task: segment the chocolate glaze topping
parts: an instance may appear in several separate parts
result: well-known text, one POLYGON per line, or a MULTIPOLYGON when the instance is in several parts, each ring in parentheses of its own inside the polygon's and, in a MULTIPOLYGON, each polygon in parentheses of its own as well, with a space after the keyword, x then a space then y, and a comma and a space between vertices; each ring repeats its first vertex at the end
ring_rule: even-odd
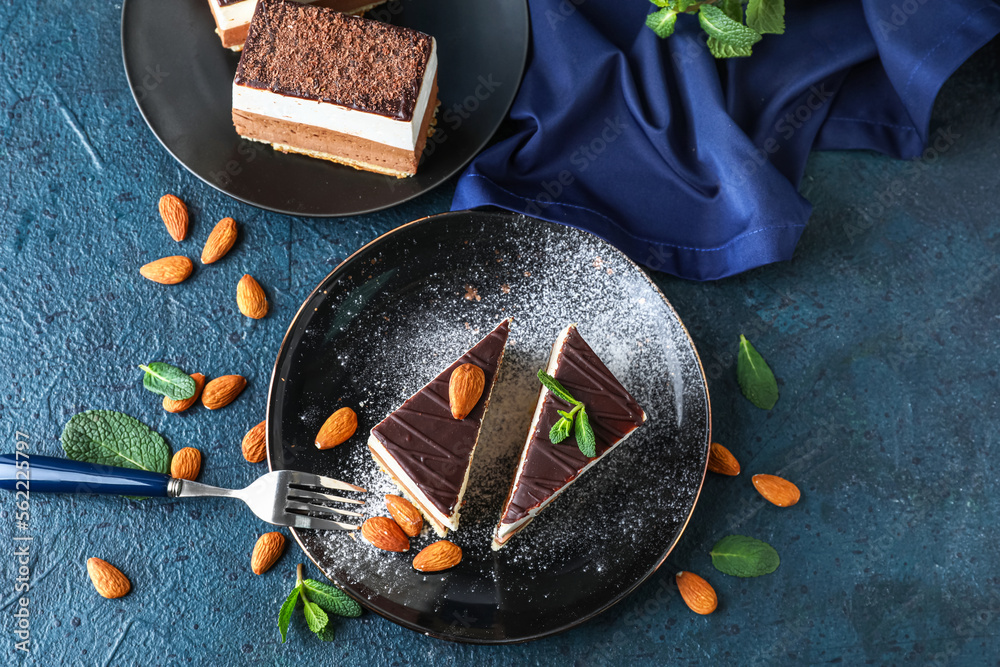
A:
POLYGON ((442 514, 451 515, 455 509, 478 435, 509 333, 509 319, 505 321, 374 428, 371 432, 442 514), (452 418, 449 402, 449 381, 454 368, 471 362, 484 370, 485 386, 483 396, 470 414, 463 421, 452 418))
POLYGON ((404 121, 412 120, 419 91, 431 53, 433 40, 430 36, 410 29, 339 13, 330 9, 282 0, 260 0, 257 5, 236 73, 237 84, 289 96, 331 103, 404 121))
MULTIPOLYGON (((596 451, 598 457, 603 455, 618 441, 643 423, 645 414, 635 400, 588 345, 573 325, 558 356, 556 368, 553 375, 576 399, 584 403, 597 440, 596 451)), ((537 424, 526 446, 528 450, 520 477, 514 480, 501 523, 512 523, 522 518, 576 478, 591 459, 581 453, 574 435, 555 445, 549 439, 550 429, 560 417, 558 410, 569 411, 572 407, 550 392, 546 392, 537 424)))

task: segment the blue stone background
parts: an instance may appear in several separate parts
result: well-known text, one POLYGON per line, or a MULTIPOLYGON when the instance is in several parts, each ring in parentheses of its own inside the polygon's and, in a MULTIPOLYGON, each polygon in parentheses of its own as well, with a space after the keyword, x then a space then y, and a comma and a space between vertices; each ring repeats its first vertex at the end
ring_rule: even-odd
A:
MULTIPOLYGON (((528 645, 478 648, 432 640, 370 614, 340 623, 338 642, 322 645, 295 620, 288 644, 280 645, 274 619, 303 555, 292 545, 272 572, 258 578, 249 571, 249 551, 265 526, 237 504, 33 495, 30 525, 30 654, 15 652, 15 526, 12 495, 0 503, 0 612, 5 662, 49 665, 224 664, 657 664, 999 664, 1000 569, 997 536, 1000 417, 997 410, 1000 312, 1000 231, 996 202, 1000 176, 1000 43, 983 49, 948 82, 938 101, 933 124, 942 130, 940 148, 909 164, 862 152, 814 154, 801 187, 816 208, 793 260, 709 285, 655 276, 687 324, 704 361, 713 400, 715 439, 727 445, 744 465, 738 479, 709 475, 689 528, 661 571, 622 603, 581 628, 528 645), (733 532, 769 540, 783 556, 773 575, 743 581, 714 572, 707 553, 716 540, 733 532), (735 354, 739 333, 746 333, 771 362, 783 393, 774 411, 762 412, 743 399, 735 382, 735 354), (702 573, 719 591, 720 609, 710 617, 695 616, 681 602, 672 579, 679 568, 702 573), (110 602, 95 595, 84 562, 95 554, 121 566, 134 584, 130 596, 110 602), (799 484, 804 498, 794 509, 776 509, 755 494, 749 476, 759 472, 782 474, 799 484)), ((192 177, 161 148, 136 111, 120 64, 119 4, 5 1, 0 8, 0 178, 0 350, 0 451, 14 451, 16 432, 27 434, 31 454, 60 455, 59 434, 68 417, 82 409, 105 408, 131 413, 163 433, 175 449, 191 444, 205 452, 202 482, 242 486, 265 470, 245 463, 238 451, 243 432, 263 418, 271 363, 296 308, 323 276, 360 245, 406 221, 449 208, 452 184, 390 211, 339 220, 289 218, 235 203, 192 177), (223 411, 168 415, 141 389, 135 364, 158 358, 210 375, 242 373, 251 383, 236 403, 223 411), (241 238, 229 256, 176 287, 161 287, 137 277, 140 264, 176 251, 196 258, 212 224, 227 215, 240 222, 241 238), (189 240, 179 246, 167 237, 156 213, 156 200, 171 191, 189 202, 193 221, 189 240), (268 293, 273 313, 259 323, 240 316, 234 305, 235 282, 246 272, 258 278, 268 293)))

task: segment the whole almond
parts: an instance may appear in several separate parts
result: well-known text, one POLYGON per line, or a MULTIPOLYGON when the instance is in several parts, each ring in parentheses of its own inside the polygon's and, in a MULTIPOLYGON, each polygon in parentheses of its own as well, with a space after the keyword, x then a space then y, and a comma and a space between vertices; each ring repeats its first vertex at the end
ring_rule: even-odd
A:
POLYGON ((269 308, 267 300, 263 290, 257 281, 249 275, 244 275, 239 282, 237 288, 237 304, 241 313, 246 316, 253 319, 260 319, 266 316, 269 308))
POLYGON ((185 256, 172 256, 162 258, 146 264, 140 268, 140 274, 151 281, 166 285, 171 285, 179 283, 189 277, 193 270, 193 262, 185 256))
POLYGON ((682 571, 676 574, 675 580, 683 599, 689 608, 696 613, 707 616, 716 610, 718 602, 715 590, 705 579, 694 573, 682 571))
POLYGON ((458 564, 462 558, 462 549, 448 540, 440 540, 429 545, 419 552, 413 561, 413 567, 417 570, 424 572, 436 572, 448 569, 458 564))
POLYGON ((344 407, 331 414, 322 426, 316 437, 315 444, 318 449, 329 449, 345 442, 352 437, 356 430, 358 425, 357 415, 350 407, 344 407))
POLYGON ((361 528, 361 534, 364 539, 377 548, 388 551, 397 552, 404 552, 409 550, 409 540, 397 523, 393 519, 386 517, 373 517, 366 520, 361 528))
POLYGON ((752 478, 753 484, 761 495, 770 502, 780 507, 788 507, 796 504, 800 499, 800 491, 796 485, 789 481, 777 476, 764 474, 759 474, 752 478))
POLYGON ((180 401, 173 400, 168 397, 164 396, 162 404, 164 410, 171 413, 177 413, 185 411, 193 405, 200 397, 206 382, 206 377, 200 373, 195 373, 190 376, 195 380, 196 386, 196 393, 190 398, 180 401))
POLYGON ((178 242, 183 241, 187 234, 189 223, 189 216, 187 208, 183 201, 174 195, 170 194, 165 194, 159 201, 158 207, 162 219, 171 237, 178 242))
POLYGON ((198 449, 190 447, 185 447, 174 454, 171 460, 170 473, 172 478, 189 480, 194 481, 197 477, 200 471, 202 455, 198 449))
POLYGON ((733 454, 725 447, 718 443, 713 442, 710 447, 710 451, 708 463, 708 470, 712 472, 729 476, 738 476, 741 470, 740 464, 733 454))
POLYGON ((249 430, 243 438, 241 447, 243 456, 248 462, 257 463, 263 461, 266 456, 266 420, 260 423, 249 430))
POLYGON ((449 398, 452 415, 456 420, 462 420, 473 410, 483 393, 485 386, 485 375, 482 369, 472 363, 466 363, 455 369, 451 375, 449 385, 449 398))
POLYGON ((127 577, 113 565, 99 558, 90 558, 87 562, 87 570, 94 587, 101 596, 110 599, 114 599, 122 597, 130 591, 131 585, 127 577))
POLYGON ((277 561, 283 553, 285 545, 285 538, 283 534, 279 532, 269 532, 260 536, 254 547, 251 558, 251 569, 255 574, 260 575, 270 569, 277 561))
POLYGON ((201 262, 204 264, 210 264, 216 262, 228 253, 235 243, 237 236, 237 227, 233 218, 226 217, 219 221, 210 234, 206 242, 201 255, 201 262))
POLYGON ((213 410, 228 406, 243 390, 247 384, 246 379, 239 375, 227 375, 210 380, 204 387, 201 398, 203 405, 208 409, 213 410))
POLYGON ((406 535, 410 537, 415 537, 419 535, 422 529, 423 523, 423 517, 414 505, 404 498, 397 495, 387 494, 385 498, 388 510, 390 514, 406 535))

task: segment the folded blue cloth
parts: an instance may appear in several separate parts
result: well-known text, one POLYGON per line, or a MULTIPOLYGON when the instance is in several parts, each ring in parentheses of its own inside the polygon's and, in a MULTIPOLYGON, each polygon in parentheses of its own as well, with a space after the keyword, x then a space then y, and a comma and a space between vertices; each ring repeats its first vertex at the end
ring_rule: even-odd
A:
POLYGON ((645 15, 654 9, 647 0, 530 0, 532 55, 510 115, 517 133, 482 152, 460 178, 452 209, 456 210, 490 204, 594 232, 650 268, 697 280, 718 279, 791 256, 812 208, 796 190, 811 149, 871 149, 902 158, 918 157, 930 141, 929 122, 934 98, 946 78, 970 55, 1000 31, 1000 4, 992 0, 787 0, 785 35, 766 35, 750 57, 717 62, 708 52, 696 16, 680 16, 674 36, 662 41, 644 26, 645 15))

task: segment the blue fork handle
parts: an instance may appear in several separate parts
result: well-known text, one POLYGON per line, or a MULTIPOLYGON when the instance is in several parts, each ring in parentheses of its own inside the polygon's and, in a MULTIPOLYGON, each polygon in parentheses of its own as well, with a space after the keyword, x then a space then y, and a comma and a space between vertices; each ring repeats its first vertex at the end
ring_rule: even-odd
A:
POLYGON ((165 474, 44 456, 5 454, 0 456, 0 489, 12 491, 26 491, 48 493, 74 493, 107 494, 152 497, 166 497, 170 476, 165 474))

